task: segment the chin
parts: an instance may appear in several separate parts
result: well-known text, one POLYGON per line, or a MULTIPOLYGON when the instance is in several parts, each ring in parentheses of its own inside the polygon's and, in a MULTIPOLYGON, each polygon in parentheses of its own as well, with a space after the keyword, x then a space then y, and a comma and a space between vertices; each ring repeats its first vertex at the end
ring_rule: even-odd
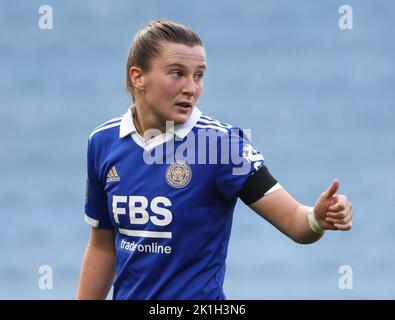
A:
POLYGON ((172 117, 172 122, 173 120, 175 124, 184 124, 189 118, 192 112, 187 112, 189 113, 181 114, 174 115, 174 117, 172 117))
POLYGON ((182 120, 181 117, 174 120, 174 123, 178 125, 182 125, 182 124, 186 123, 189 117, 189 116, 187 117, 182 117, 182 120))

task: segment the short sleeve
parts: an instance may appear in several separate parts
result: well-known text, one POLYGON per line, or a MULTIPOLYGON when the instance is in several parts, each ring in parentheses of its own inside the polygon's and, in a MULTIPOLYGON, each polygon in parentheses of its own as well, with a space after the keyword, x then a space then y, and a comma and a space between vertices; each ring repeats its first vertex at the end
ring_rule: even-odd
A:
MULTIPOLYGON (((268 172, 263 155, 258 151, 254 149, 247 134, 239 128, 232 128, 224 138, 229 140, 225 143, 220 143, 219 153, 220 163, 218 167, 216 181, 217 187, 220 192, 226 199, 230 199, 234 197, 238 196, 245 202, 251 202, 251 186, 247 191, 245 187, 248 181, 257 181, 256 177, 260 177, 259 181, 265 183, 261 184, 254 184, 256 188, 255 193, 263 196, 266 192, 278 183, 268 172), (251 178, 255 175, 254 179, 251 178)), ((253 184, 248 183, 249 186, 253 184)))
POLYGON ((85 208, 85 221, 92 226, 96 228, 110 229, 114 228, 109 217, 107 202, 107 197, 104 189, 98 178, 98 174, 96 167, 98 159, 95 159, 96 152, 95 151, 94 144, 91 137, 88 142, 87 155, 87 178, 86 185, 85 208))

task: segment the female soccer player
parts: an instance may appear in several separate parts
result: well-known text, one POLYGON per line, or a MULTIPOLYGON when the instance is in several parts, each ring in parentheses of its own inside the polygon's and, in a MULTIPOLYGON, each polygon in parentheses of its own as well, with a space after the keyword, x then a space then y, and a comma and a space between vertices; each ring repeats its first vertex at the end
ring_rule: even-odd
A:
POLYGON ((105 299, 113 283, 114 289, 113 299, 225 299, 223 288, 225 264, 234 208, 238 198, 295 242, 305 244, 312 243, 321 238, 325 230, 350 230, 352 222, 352 206, 345 195, 336 195, 339 185, 337 178, 318 198, 314 207, 305 206, 297 202, 270 174, 261 154, 253 148, 243 131, 205 115, 195 106, 202 92, 206 61, 205 50, 199 35, 184 26, 164 19, 150 23, 136 34, 129 51, 126 70, 127 86, 134 102, 124 115, 110 120, 95 129, 90 136, 88 144, 88 173, 85 218, 92 228, 82 265, 77 299, 105 299))

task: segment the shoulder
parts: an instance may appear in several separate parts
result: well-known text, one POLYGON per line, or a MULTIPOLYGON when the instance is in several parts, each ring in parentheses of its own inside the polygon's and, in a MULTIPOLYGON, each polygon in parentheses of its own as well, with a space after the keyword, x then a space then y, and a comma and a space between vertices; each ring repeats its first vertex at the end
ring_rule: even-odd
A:
POLYGON ((122 116, 116 116, 105 122, 96 127, 90 134, 89 136, 89 140, 92 140, 93 138, 98 139, 100 139, 117 134, 118 136, 119 132, 119 128, 122 118, 122 116))
POLYGON ((245 140, 249 141, 249 134, 250 136, 249 130, 244 130, 237 126, 220 121, 213 117, 202 114, 197 122, 194 127, 198 130, 205 130, 211 133, 215 133, 215 135, 222 137, 227 137, 233 140, 241 140, 245 139, 245 140))
POLYGON ((122 116, 117 116, 105 122, 98 126, 90 133, 88 141, 88 152, 96 154, 104 152, 105 150, 109 150, 115 141, 119 140, 119 129, 121 122, 122 116))
POLYGON ((208 116, 204 114, 202 114, 196 123, 194 127, 200 129, 210 129, 227 134, 229 134, 232 128, 236 128, 235 127, 229 124, 220 121, 210 116, 208 116))

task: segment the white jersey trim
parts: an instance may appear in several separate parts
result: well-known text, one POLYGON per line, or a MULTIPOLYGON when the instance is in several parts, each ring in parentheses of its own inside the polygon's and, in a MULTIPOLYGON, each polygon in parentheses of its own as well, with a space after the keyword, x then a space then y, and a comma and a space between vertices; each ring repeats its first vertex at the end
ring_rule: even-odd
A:
POLYGON ((201 122, 209 124, 214 124, 221 127, 230 129, 232 126, 228 124, 221 123, 221 122, 215 119, 211 118, 207 116, 201 116, 201 119, 200 117, 199 122, 201 122))
POLYGON ((121 121, 118 121, 118 122, 107 125, 104 126, 99 128, 99 129, 94 130, 89 137, 89 139, 93 137, 92 136, 99 132, 113 127, 120 126, 121 121))
POLYGON ((99 224, 99 220, 94 219, 85 214, 85 221, 93 227, 96 228, 98 228, 99 224))
POLYGON ((209 129, 214 129, 222 132, 227 134, 228 130, 222 127, 220 127, 214 124, 199 124, 199 123, 194 126, 198 128, 209 129))
POLYGON ((118 228, 119 232, 122 234, 135 237, 157 238, 172 238, 172 232, 167 232, 151 231, 137 230, 133 230, 118 228))
POLYGON ((130 135, 134 142, 145 150, 148 151, 168 141, 173 138, 173 135, 175 135, 181 139, 184 139, 193 128, 199 120, 202 114, 202 112, 195 106, 191 115, 188 119, 184 124, 176 125, 167 132, 157 136, 147 141, 138 133, 133 122, 132 112, 133 105, 123 116, 120 123, 119 138, 123 138, 130 135))
POLYGON ((122 116, 118 116, 118 117, 113 118, 103 123, 96 127, 93 131, 94 131, 102 127, 107 124, 117 121, 121 120, 122 118, 122 116))
MULTIPOLYGON (((188 119, 184 124, 175 125, 170 132, 178 136, 179 138, 184 139, 193 128, 200 118, 203 113, 195 106, 190 117, 188 119)), ((134 125, 132 115, 132 111, 133 105, 124 115, 121 120, 121 122, 119 134, 119 138, 123 138, 133 133, 137 133, 137 130, 134 125)), ((148 144, 150 143, 148 140, 148 144)))
POLYGON ((138 145, 143 148, 147 152, 164 143, 171 140, 173 138, 173 134, 171 133, 167 133, 159 135, 155 137, 148 141, 145 140, 139 133, 135 132, 131 133, 131 137, 137 145, 138 145))

